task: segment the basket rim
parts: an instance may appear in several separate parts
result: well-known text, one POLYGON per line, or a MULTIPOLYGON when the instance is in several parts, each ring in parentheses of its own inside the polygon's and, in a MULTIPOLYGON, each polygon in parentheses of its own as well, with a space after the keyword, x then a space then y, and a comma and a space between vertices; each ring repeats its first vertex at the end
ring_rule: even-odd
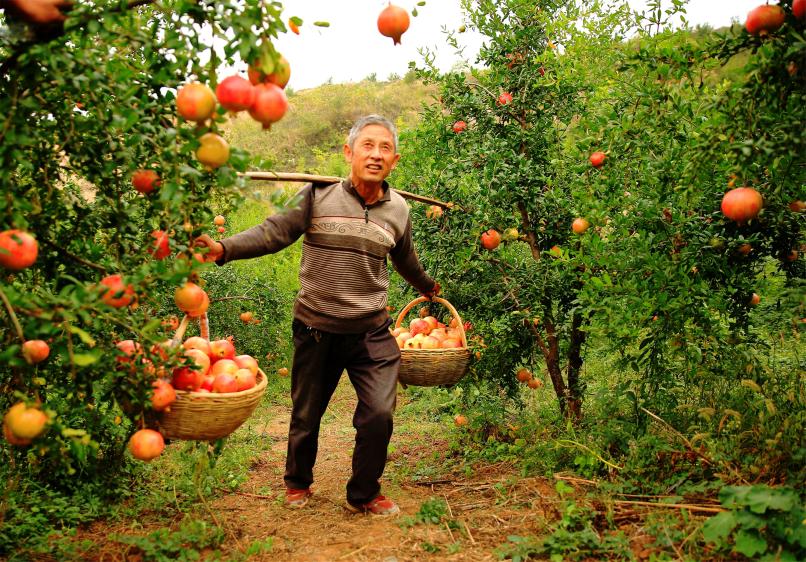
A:
POLYGON ((262 377, 254 387, 244 390, 235 392, 225 393, 202 392, 182 390, 175 390, 177 397, 186 395, 194 398, 205 397, 217 398, 218 397, 239 397, 246 396, 250 394, 263 391, 267 385, 268 381, 268 376, 258 367, 258 374, 262 377))
MULTIPOLYGON (((430 298, 422 296, 414 299, 403 308, 396 319, 395 328, 399 328, 402 324, 406 316, 412 309, 416 305, 423 302, 437 302, 445 307, 457 321, 457 327, 460 333, 461 339, 463 346, 460 348, 444 348, 430 349, 424 350, 419 348, 415 351, 440 351, 462 349, 468 349, 468 343, 462 319, 458 312, 447 299, 436 296, 430 298)), ((405 350, 408 351, 414 351, 416 350, 405 350)))

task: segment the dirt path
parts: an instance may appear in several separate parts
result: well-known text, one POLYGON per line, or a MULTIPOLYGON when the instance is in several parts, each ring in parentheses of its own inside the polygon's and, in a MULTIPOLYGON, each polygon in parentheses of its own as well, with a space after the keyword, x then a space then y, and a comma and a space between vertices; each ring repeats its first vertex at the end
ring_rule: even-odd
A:
POLYGON ((282 412, 258 430, 267 436, 272 445, 252 468, 250 478, 237 492, 215 500, 211 508, 231 535, 223 549, 243 551, 253 540, 273 537, 273 550, 249 560, 325 562, 342 560, 387 562, 425 560, 485 561, 499 560, 493 550, 511 535, 534 535, 545 531, 546 519, 554 520, 556 498, 552 482, 543 479, 518 477, 508 465, 478 467, 468 477, 441 472, 448 441, 437 436, 439 429, 427 424, 408 423, 394 434, 392 453, 382 482, 383 492, 396 500, 403 511, 399 516, 388 518, 352 514, 345 509, 345 485, 349 475, 354 436, 351 419, 355 401, 346 376, 323 420, 318 458, 314 474, 314 495, 308 505, 300 510, 289 510, 282 505, 282 484, 289 412, 282 412), (416 517, 425 502, 435 503, 442 499, 442 509, 446 511, 438 524, 417 522, 416 517), (430 472, 428 481, 414 481, 411 470, 416 466, 426 466, 430 472))

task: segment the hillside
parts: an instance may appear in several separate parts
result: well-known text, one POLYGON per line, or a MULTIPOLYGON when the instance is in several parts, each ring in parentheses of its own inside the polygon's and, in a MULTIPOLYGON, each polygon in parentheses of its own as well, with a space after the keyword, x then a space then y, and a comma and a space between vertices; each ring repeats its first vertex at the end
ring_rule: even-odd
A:
POLYGON ((352 84, 328 84, 315 88, 289 93, 290 110, 284 119, 265 132, 256 121, 244 116, 233 118, 226 134, 232 144, 252 153, 255 169, 271 169, 331 175, 345 175, 346 168, 340 151, 351 125, 360 116, 371 113, 379 113, 391 119, 402 129, 417 122, 419 109, 425 104, 433 103, 433 88, 426 87, 411 74, 402 79, 390 82, 364 81, 352 84))

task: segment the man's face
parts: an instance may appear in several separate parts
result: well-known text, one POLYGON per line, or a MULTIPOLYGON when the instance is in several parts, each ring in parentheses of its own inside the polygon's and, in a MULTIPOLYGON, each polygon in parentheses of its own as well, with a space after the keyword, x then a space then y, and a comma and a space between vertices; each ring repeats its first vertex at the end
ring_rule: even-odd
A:
POLYGON ((345 158, 351 165, 351 178, 354 184, 365 183, 375 183, 380 184, 392 171, 400 158, 400 154, 396 153, 394 145, 394 138, 391 132, 381 125, 371 124, 363 128, 356 139, 352 148, 345 144, 344 149, 345 158))

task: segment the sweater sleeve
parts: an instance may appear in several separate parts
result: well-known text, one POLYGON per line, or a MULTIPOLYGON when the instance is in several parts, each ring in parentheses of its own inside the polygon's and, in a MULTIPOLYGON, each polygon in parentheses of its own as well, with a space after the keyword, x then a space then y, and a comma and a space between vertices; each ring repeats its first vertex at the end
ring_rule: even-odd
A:
POLYGON ((431 277, 427 275, 419 260, 415 251, 411 235, 411 222, 409 217, 404 233, 396 243, 390 254, 393 266, 404 279, 417 290, 422 293, 430 292, 436 283, 431 277))
POLYGON ((224 249, 224 254, 216 263, 220 265, 233 260, 253 258, 268 254, 275 253, 294 243, 306 230, 309 224, 312 207, 313 186, 309 184, 300 190, 299 195, 301 199, 298 207, 270 216, 262 223, 239 233, 233 236, 219 241, 224 249))

